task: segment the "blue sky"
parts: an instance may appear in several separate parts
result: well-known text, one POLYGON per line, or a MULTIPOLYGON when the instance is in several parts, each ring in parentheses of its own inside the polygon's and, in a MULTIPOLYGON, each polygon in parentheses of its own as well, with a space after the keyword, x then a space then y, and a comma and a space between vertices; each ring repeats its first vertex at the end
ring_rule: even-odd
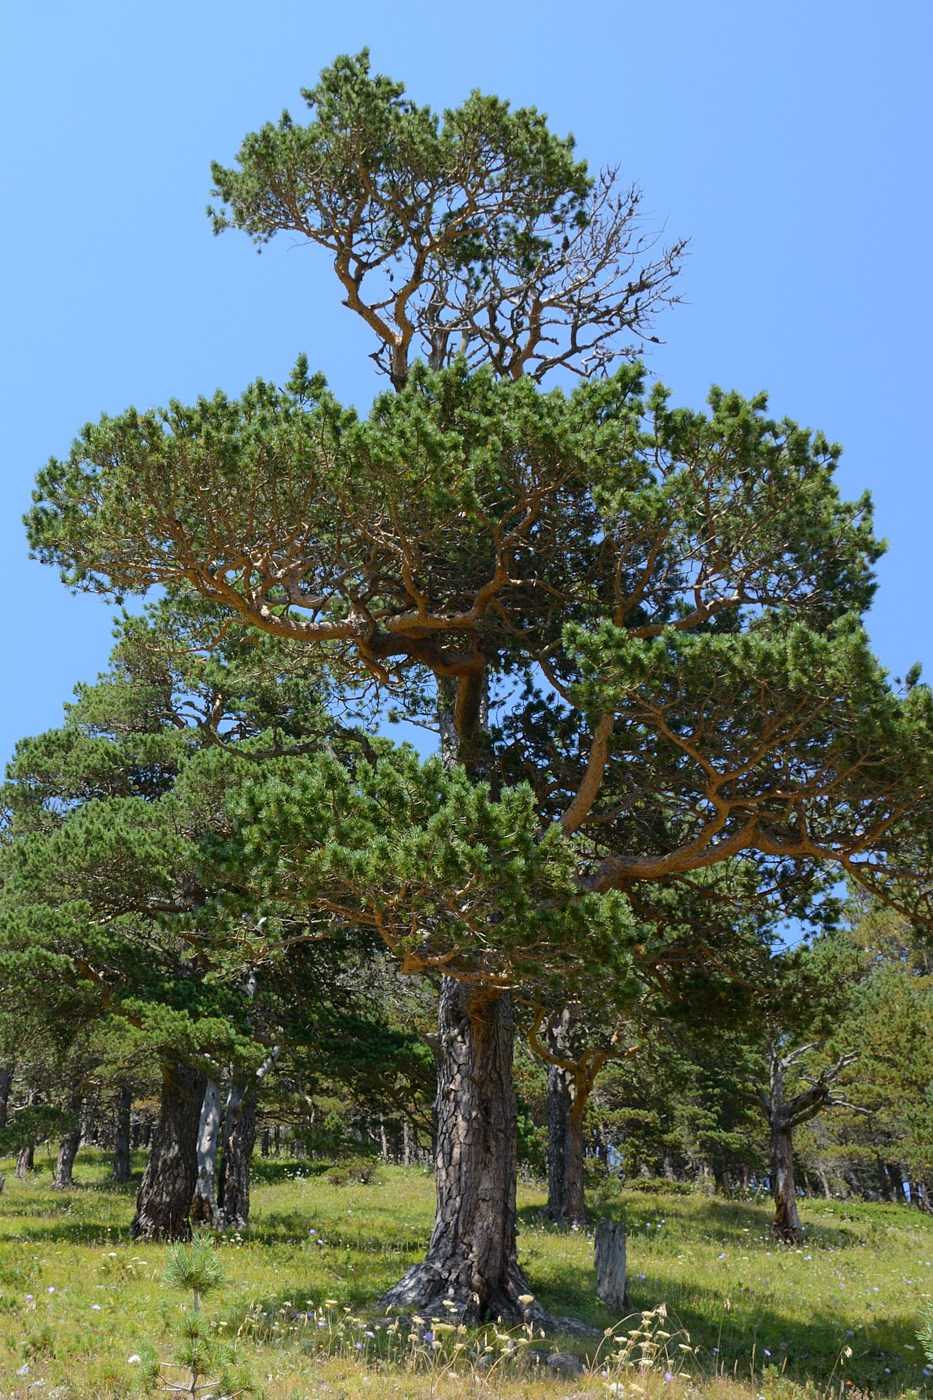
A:
POLYGON ((377 388, 366 331, 341 306, 324 254, 280 240, 259 257, 242 234, 213 239, 205 215, 211 158, 229 163, 247 130, 302 104, 298 94, 336 54, 370 46, 375 67, 404 81, 413 98, 440 108, 477 87, 543 110, 594 167, 617 162, 645 191, 645 207, 670 236, 689 236, 692 248, 680 289, 688 304, 664 314, 650 365, 684 403, 699 405, 712 381, 749 393, 768 388, 775 411, 824 430, 847 447, 840 482, 849 496, 872 490, 879 532, 891 541, 869 627, 878 655, 896 675, 918 659, 933 679, 933 629, 922 588, 933 510, 926 414, 931 358, 930 182, 932 6, 919 0, 758 3, 754 0, 672 0, 664 6, 593 0, 587 6, 412 3, 341 6, 268 0, 262 8, 242 3, 72 4, 34 2, 6 20, 7 69, 2 97, 5 152, 0 537, 4 569, 6 681, 0 690, 0 758, 7 758, 17 737, 55 725, 76 681, 93 678, 106 662, 112 618, 101 601, 68 594, 53 571, 28 560, 21 522, 35 471, 98 414, 224 389, 235 394, 255 375, 281 380, 302 350, 342 397, 365 406, 377 388))

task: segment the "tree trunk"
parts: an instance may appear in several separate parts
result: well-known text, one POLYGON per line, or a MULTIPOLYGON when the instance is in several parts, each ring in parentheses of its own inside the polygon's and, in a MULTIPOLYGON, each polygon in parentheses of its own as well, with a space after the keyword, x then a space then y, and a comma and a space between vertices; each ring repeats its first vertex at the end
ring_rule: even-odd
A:
POLYGON ((31 1143, 20 1147, 17 1157, 15 1172, 16 1179, 24 1180, 29 1172, 33 1169, 34 1163, 34 1147, 31 1143))
POLYGON ((802 1242, 804 1230, 798 1213, 793 1160, 792 1133, 789 1127, 779 1121, 772 1124, 771 1139, 771 1153, 772 1185, 775 1203, 775 1216, 772 1226, 772 1236, 782 1242, 798 1244, 802 1242))
POLYGON ((69 1107, 69 1112, 74 1118, 74 1125, 61 1136, 52 1183, 52 1190, 63 1190, 70 1189, 73 1183, 73 1169, 81 1138, 80 1112, 81 1108, 81 1098, 73 1099, 69 1107))
POLYGON ((13 1077, 13 1069, 1 1069, 0 1074, 0 1129, 6 1127, 8 1118, 8 1100, 13 1077))
POLYGON ((248 1225, 250 1205, 250 1168, 256 1133, 257 1092, 255 1087, 245 1088, 232 1079, 226 1107, 223 1137, 223 1153, 220 1192, 220 1222, 222 1226, 242 1229, 248 1225))
MULTIPOLYGON (((548 1133, 548 1200, 544 1215, 556 1223, 582 1229, 586 1225, 583 1120, 586 1096, 574 1070, 549 1062, 547 1079, 548 1133)), ((572 1053, 569 1037, 571 1012, 565 1007, 558 1021, 551 1027, 549 1047, 558 1058, 570 1060, 572 1053)))
POLYGON ((200 1112, 196 1151, 197 1157, 197 1177, 191 1205, 191 1220, 194 1225, 204 1224, 213 1229, 219 1222, 219 1209, 217 1204, 216 1167, 220 1136, 220 1091, 214 1080, 208 1080, 206 1086, 200 1112))
POLYGON ((120 1089, 115 1118, 114 1139, 113 1179, 116 1183, 129 1181, 131 1165, 130 1148, 132 1101, 132 1091, 125 1087, 120 1089))
POLYGON ((612 1311, 623 1312, 628 1306, 626 1268, 626 1244, 624 1227, 617 1223, 602 1218, 596 1227, 594 1244, 598 1296, 612 1311))
POLYGON ((714 1155, 711 1160, 711 1167, 716 1193, 727 1198, 731 1192, 731 1178, 723 1159, 714 1155))
POLYGON ((882 1201, 891 1202, 893 1198, 892 1194, 891 1185, 885 1165, 880 1158, 875 1157, 878 1176, 880 1193, 882 1201))
POLYGON ((510 995, 465 985, 444 977, 439 1000, 439 1055, 437 1112, 436 1183, 437 1198, 435 1223, 425 1261, 413 1267, 384 1297, 383 1305, 428 1313, 439 1311, 445 1300, 454 1305, 450 1315, 471 1324, 500 1316, 508 1324, 536 1315, 520 1300, 531 1292, 516 1260, 516 1109, 512 1078, 513 1027, 510 995))
POLYGON ((884 1167, 885 1174, 895 1201, 899 1203, 906 1203, 907 1197, 904 1187, 905 1172, 902 1166, 896 1163, 887 1163, 884 1167))
POLYGON ((197 1133, 206 1080, 204 1073, 172 1059, 162 1063, 162 1086, 159 1118, 152 1136, 152 1148, 137 1198, 136 1211, 130 1228, 133 1238, 143 1240, 188 1240, 191 1235, 189 1213, 197 1176, 197 1133))

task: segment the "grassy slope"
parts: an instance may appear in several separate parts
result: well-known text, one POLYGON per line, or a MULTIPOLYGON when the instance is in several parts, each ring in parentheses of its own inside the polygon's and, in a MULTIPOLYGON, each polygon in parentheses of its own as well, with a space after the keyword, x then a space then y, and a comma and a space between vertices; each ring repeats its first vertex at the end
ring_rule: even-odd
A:
MULTIPOLYGON (((366 1304, 421 1255, 430 1226, 433 1192, 425 1174, 388 1169, 382 1185, 332 1185, 324 1175, 283 1163, 258 1163, 252 1234, 220 1243, 230 1285, 205 1305, 220 1337, 232 1338, 231 1385, 246 1380, 267 1396, 405 1396, 487 1394, 566 1397, 645 1393, 791 1396, 794 1384, 819 1393, 861 1392, 902 1395, 925 1384, 914 1330, 920 1301, 933 1294, 933 1221, 907 1208, 807 1201, 808 1244, 800 1251, 773 1249, 767 1235, 768 1203, 727 1203, 696 1196, 654 1196, 603 1189, 596 1212, 626 1218, 632 1307, 640 1312, 666 1302, 668 1316, 653 1370, 640 1378, 614 1359, 620 1343, 605 1342, 599 1363, 610 1375, 535 1383, 504 1357, 505 1340, 478 1339, 450 1337, 432 1359, 422 1324, 387 1341, 366 1313, 366 1304), (401 1362, 390 1369, 378 1359, 391 1346, 401 1362), (489 1346, 480 1370, 473 1353, 489 1346), (683 1328, 696 1354, 683 1352, 683 1328), (683 1365, 693 1381, 675 1377, 683 1365)), ((82 1150, 73 1192, 52 1194, 50 1161, 27 1183, 16 1182, 9 1162, 0 1207, 0 1396, 122 1396, 145 1393, 148 1357, 170 1358, 183 1300, 161 1284, 167 1250, 133 1245, 126 1236, 134 1194, 106 1185, 106 1159, 82 1150)), ((539 1224, 540 1190, 520 1191, 521 1256, 536 1294, 548 1309, 606 1327, 617 1322, 594 1299, 590 1240, 581 1234, 558 1233, 539 1224)), ((623 1338, 635 1322, 616 1329, 623 1338)))

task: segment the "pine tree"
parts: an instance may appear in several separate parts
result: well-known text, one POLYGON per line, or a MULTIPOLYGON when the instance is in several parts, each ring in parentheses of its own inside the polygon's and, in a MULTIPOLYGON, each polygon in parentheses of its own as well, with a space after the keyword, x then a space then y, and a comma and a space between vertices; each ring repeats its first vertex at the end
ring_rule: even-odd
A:
MULTIPOLYGON (((262 240, 287 226, 329 247, 348 302, 369 323, 394 387, 362 419, 336 402, 302 358, 283 389, 259 381, 242 394, 100 420, 40 474, 29 527, 33 549, 79 587, 121 592, 163 585, 196 592, 259 632, 304 647, 346 704, 367 684, 410 719, 436 718, 441 756, 427 761, 376 745, 314 755, 244 795, 243 852, 274 906, 296 910, 320 936, 359 926, 379 934, 407 971, 440 971, 437 1215, 427 1259, 388 1294, 388 1301, 429 1310, 446 1298, 465 1316, 525 1317, 529 1290, 516 1259, 511 988, 626 954, 638 940, 631 896, 650 905, 666 887, 738 858, 758 868, 761 898, 778 900, 794 868, 830 860, 887 895, 909 884, 893 852, 929 840, 931 695, 920 685, 894 694, 870 653, 858 616, 870 603, 877 555, 867 500, 843 503, 832 480, 839 448, 789 421, 769 418, 765 401, 713 389, 707 414, 679 409, 623 357, 670 284, 671 256, 625 280, 617 218, 587 204, 600 190, 538 115, 476 97, 439 123, 386 79, 370 78, 364 58, 338 61, 308 95, 315 116, 304 129, 287 118, 244 143, 238 173, 215 168, 219 225, 238 225, 262 240), (591 355, 618 368, 569 392, 538 388, 540 376, 559 365, 586 373, 591 355), (571 267, 575 237, 603 251, 581 261, 580 297, 549 299, 548 288, 571 267), (400 281, 363 297, 369 271, 400 281), (419 335, 434 371, 411 363, 419 335), (557 322, 539 333, 543 306, 557 322)), ((899 897, 918 909, 931 893, 924 881, 899 897)))

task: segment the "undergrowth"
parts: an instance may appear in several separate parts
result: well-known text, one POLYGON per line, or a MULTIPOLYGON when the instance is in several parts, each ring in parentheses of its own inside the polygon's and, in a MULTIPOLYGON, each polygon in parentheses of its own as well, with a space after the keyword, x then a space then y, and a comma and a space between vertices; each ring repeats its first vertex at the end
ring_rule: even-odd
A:
MULTIPOLYGON (((433 1183, 424 1171, 384 1167, 370 1180, 321 1165, 276 1161, 256 1163, 252 1228, 216 1239, 226 1285, 211 1294, 209 1321, 212 1394, 283 1397, 458 1397, 472 1395, 584 1400, 597 1396, 801 1400, 819 1397, 915 1396, 925 1392, 930 1368, 917 1335, 921 1312, 933 1306, 933 1221, 908 1207, 816 1201, 802 1203, 809 1233, 802 1249, 777 1249, 769 1239, 769 1204, 663 1192, 622 1192, 611 1182, 592 1194, 593 1213, 626 1221, 631 1311, 625 1319, 610 1315, 595 1297, 591 1237, 544 1224, 541 1190, 520 1187, 520 1257, 537 1299, 553 1315, 575 1317, 599 1331, 599 1343, 493 1326, 467 1331, 455 1316, 391 1318, 375 1313, 371 1301, 424 1253, 433 1209, 433 1183)), ((53 1193, 49 1159, 22 1184, 6 1166, 6 1188, 0 1199, 0 1400, 40 1396, 60 1400, 146 1395, 185 1323, 186 1300, 165 1284, 170 1249, 131 1243, 127 1234, 135 1190, 107 1184, 108 1159, 83 1150, 71 1192, 53 1193)))

